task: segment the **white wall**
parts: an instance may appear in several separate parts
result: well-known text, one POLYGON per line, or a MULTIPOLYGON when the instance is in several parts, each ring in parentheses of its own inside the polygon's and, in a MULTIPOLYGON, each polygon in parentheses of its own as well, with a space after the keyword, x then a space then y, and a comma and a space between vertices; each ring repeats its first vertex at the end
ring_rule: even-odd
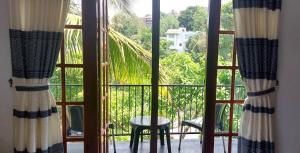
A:
POLYGON ((300 23, 300 10, 299 8, 300 4, 300 0, 283 0, 282 12, 281 17, 280 39, 279 54, 279 75, 280 87, 278 91, 278 98, 276 112, 277 113, 276 122, 277 127, 276 134, 277 147, 278 153, 300 153, 300 87, 300 23))
MULTIPOLYGON (((299 10, 300 0, 284 0, 283 5, 281 19, 280 37, 279 62, 279 74, 280 87, 278 91, 278 97, 276 113, 276 142, 277 153, 300 153, 300 74, 300 8, 299 10)), ((0 75, 0 153, 12 153, 13 144, 12 139, 13 134, 12 111, 13 104, 12 99, 11 89, 10 89, 7 81, 11 76, 11 70, 10 55, 8 33, 8 0, 0 0, 0 75)))
POLYGON ((9 43, 8 22, 9 18, 8 5, 8 0, 0 0, 0 153, 13 153, 13 122, 12 111, 13 107, 12 96, 11 90, 9 86, 8 81, 11 76, 11 63, 9 43))

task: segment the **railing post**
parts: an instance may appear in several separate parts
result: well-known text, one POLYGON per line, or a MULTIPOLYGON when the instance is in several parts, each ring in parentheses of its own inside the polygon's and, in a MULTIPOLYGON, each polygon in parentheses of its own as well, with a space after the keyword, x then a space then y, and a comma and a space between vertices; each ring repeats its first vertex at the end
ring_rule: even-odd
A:
MULTIPOLYGON (((142 85, 142 92, 141 90, 142 94, 142 98, 141 96, 142 99, 141 100, 142 103, 141 108, 141 116, 144 116, 144 85, 142 85)), ((141 133, 141 142, 143 142, 143 130, 141 133)))

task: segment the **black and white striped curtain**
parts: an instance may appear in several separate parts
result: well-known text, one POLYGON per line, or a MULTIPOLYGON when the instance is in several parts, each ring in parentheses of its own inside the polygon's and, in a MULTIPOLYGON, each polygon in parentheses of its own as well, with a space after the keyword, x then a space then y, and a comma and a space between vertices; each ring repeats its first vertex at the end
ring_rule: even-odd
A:
POLYGON ((14 118, 14 153, 63 153, 63 147, 61 131, 58 113, 55 101, 49 90, 48 82, 54 71, 58 55, 62 40, 65 21, 69 4, 69 0, 10 0, 10 39, 12 64, 14 95, 14 108, 13 112, 14 118))
POLYGON ((238 59, 241 75, 245 84, 248 94, 248 96, 244 103, 243 114, 241 121, 241 125, 239 133, 239 153, 275 153, 274 136, 274 115, 275 111, 274 107, 275 97, 274 93, 276 84, 278 47, 278 22, 281 6, 281 0, 233 0, 233 4, 236 29, 236 40, 238 59))

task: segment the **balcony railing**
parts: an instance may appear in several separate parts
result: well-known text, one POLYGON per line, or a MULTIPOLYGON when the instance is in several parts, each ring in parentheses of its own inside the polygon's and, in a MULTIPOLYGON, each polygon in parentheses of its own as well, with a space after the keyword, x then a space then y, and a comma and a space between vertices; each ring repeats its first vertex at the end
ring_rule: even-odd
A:
MULTIPOLYGON (((204 109, 204 97, 205 89, 203 85, 159 85, 159 115, 168 118, 171 122, 170 124, 171 134, 178 134, 181 121, 184 120, 188 120, 203 117, 204 109)), ((109 101, 109 115, 110 122, 114 124, 116 136, 129 136, 131 131, 129 123, 130 119, 136 116, 150 115, 151 110, 151 85, 110 85, 109 92, 110 96, 109 101)), ((74 102, 79 101, 83 101, 83 85, 66 85, 66 100, 74 102)), ((217 99, 226 100, 230 97, 231 87, 230 85, 217 85, 217 99)), ((235 99, 243 99, 245 96, 245 90, 244 86, 235 86, 235 99)), ((57 100, 61 100, 61 85, 51 85, 52 92, 57 100)), ((238 107, 238 110, 233 112, 238 120, 242 109, 238 107)), ((228 123, 228 116, 225 115, 224 124, 228 123)), ((196 133, 191 130, 187 130, 186 133, 196 133)), ((236 124, 233 128, 238 127, 236 124)), ((226 131, 226 125, 225 126, 226 131)))

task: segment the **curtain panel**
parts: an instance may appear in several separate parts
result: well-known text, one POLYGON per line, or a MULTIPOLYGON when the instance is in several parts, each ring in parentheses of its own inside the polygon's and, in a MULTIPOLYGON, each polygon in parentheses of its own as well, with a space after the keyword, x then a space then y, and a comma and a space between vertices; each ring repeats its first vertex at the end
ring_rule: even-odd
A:
POLYGON ((237 47, 237 53, 240 71, 242 77, 247 91, 248 96, 244 102, 243 113, 241 120, 241 125, 239 134, 238 153, 275 153, 274 132, 274 116, 275 110, 274 106, 275 100, 275 92, 277 69, 278 43, 278 23, 281 6, 281 0, 233 0, 233 5, 236 29, 235 40, 237 47))
POLYGON ((49 79, 52 75, 55 68, 63 36, 63 31, 69 6, 69 0, 10 0, 10 40, 12 64, 14 99, 14 108, 13 112, 14 118, 14 153, 63 153, 63 148, 62 137, 59 118, 58 111, 53 97, 49 90, 49 79))

